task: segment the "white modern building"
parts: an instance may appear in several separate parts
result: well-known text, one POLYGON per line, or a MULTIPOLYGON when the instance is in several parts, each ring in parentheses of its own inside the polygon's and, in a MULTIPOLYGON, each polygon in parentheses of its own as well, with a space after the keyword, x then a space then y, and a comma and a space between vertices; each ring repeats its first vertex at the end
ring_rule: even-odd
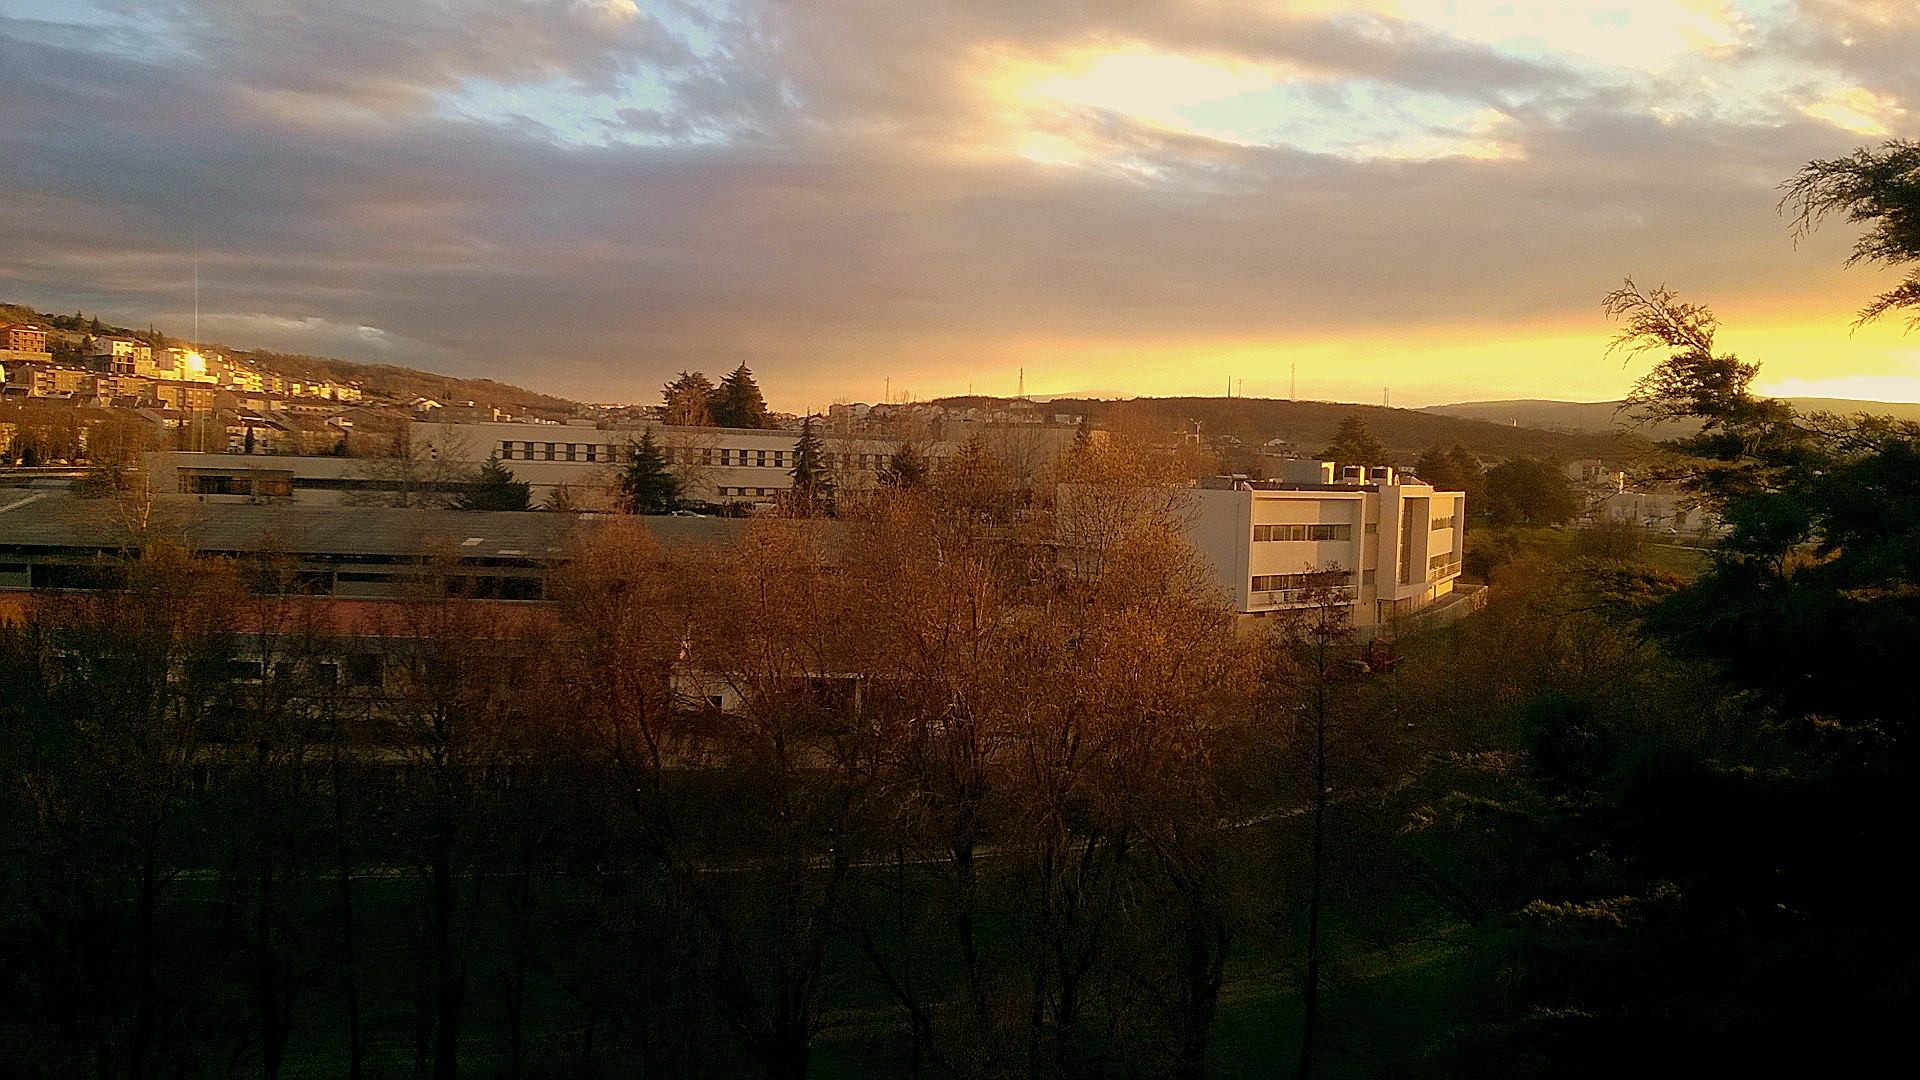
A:
POLYGON ((1348 468, 1338 475, 1332 462, 1290 462, 1281 481, 1221 478, 1205 481, 1196 489, 1190 531, 1194 543, 1212 564, 1237 613, 1255 619, 1320 603, 1330 595, 1350 605, 1354 627, 1375 627, 1426 609, 1454 593, 1464 550, 1464 495, 1440 490, 1388 468, 1348 468))
MULTIPOLYGON (((644 432, 649 430, 690 500, 714 503, 769 503, 789 486, 798 431, 787 429, 757 429, 650 425, 645 428, 598 428, 590 420, 562 424, 511 422, 451 424, 418 421, 410 425, 409 441, 416 455, 424 454, 436 461, 478 465, 493 457, 503 461, 519 480, 530 482, 536 503, 563 485, 583 509, 617 499, 621 472, 644 432)), ((822 429, 819 433, 828 466, 839 490, 856 491, 874 486, 879 473, 899 446, 899 440, 833 434, 822 429)))

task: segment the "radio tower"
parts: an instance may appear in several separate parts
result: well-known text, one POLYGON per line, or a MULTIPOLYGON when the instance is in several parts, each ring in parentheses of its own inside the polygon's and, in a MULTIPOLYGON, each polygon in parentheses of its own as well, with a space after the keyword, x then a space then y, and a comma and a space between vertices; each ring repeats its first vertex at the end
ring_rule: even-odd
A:
POLYGON ((1025 399, 1024 382, 1024 366, 1019 369, 1017 398, 1021 399, 1025 399))

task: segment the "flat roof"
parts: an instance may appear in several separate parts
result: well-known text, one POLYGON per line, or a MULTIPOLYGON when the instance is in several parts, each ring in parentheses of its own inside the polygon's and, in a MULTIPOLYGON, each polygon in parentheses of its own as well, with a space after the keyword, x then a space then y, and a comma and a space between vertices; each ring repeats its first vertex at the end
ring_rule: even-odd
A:
MULTIPOLYGON (((357 506, 269 505, 162 497, 154 501, 150 527, 197 550, 217 552, 280 552, 293 555, 403 557, 447 553, 463 558, 515 558, 539 562, 560 560, 577 531, 611 519, 642 522, 664 546, 721 546, 738 536, 748 522, 737 518, 602 515, 547 512, 497 512, 357 506)), ((0 548, 114 550, 125 546, 132 532, 123 503, 112 497, 84 498, 69 491, 0 490, 0 548)))

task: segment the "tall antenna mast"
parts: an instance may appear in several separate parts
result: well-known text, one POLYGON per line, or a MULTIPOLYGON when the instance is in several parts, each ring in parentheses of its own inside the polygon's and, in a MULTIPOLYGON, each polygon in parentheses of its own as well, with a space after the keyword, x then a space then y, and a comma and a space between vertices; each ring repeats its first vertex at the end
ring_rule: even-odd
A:
POLYGON ((1297 400, 1297 361, 1293 361, 1290 367, 1290 383, 1289 400, 1297 400))
POLYGON ((1024 382, 1024 367, 1019 368, 1018 389, 1017 397, 1021 399, 1025 399, 1024 382))
POLYGON ((1383 407, 1390 407, 1390 388, 1383 386, 1383 407))

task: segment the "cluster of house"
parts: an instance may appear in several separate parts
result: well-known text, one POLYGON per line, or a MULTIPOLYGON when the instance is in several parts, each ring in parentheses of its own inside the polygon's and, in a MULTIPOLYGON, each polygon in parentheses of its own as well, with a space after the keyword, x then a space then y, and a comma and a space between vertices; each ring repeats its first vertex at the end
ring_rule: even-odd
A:
POLYGON ((155 348, 147 342, 132 337, 102 336, 89 338, 82 352, 82 366, 56 363, 49 349, 47 329, 31 324, 12 323, 0 326, 0 364, 5 373, 0 379, 8 394, 46 398, 90 398, 107 404, 127 399, 143 404, 157 404, 183 408, 212 408, 211 391, 218 389, 261 395, 358 403, 363 395, 359 385, 324 379, 295 379, 215 353, 204 354, 190 347, 155 348))
MULTIPOLYGON (((75 451, 85 453, 91 427, 116 415, 130 416, 162 430, 182 432, 176 441, 202 449, 240 453, 313 454, 336 452, 355 430, 374 417, 363 406, 365 395, 359 384, 323 378, 293 377, 216 352, 181 346, 157 348, 138 338, 104 335, 87 338, 77 360, 57 361, 49 350, 48 330, 31 323, 0 324, 0 399, 17 403, 72 407, 75 451)), ((0 423, 0 454, 7 454, 20 436, 17 423, 0 423)))

